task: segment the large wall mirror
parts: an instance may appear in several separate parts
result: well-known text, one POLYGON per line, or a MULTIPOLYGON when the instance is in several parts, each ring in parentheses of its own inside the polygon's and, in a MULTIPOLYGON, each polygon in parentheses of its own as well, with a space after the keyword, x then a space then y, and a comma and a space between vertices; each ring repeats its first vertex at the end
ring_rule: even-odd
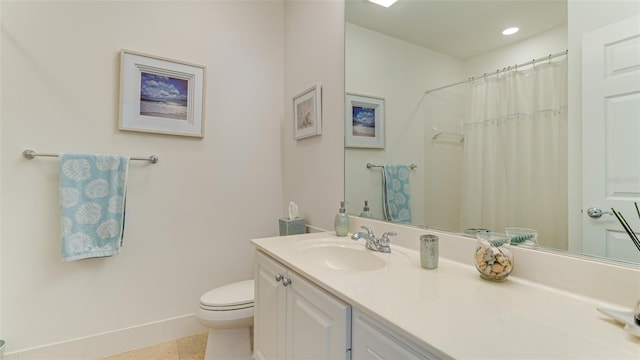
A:
POLYGON ((572 0, 531 1, 464 1, 400 0, 387 8, 362 0, 346 0, 345 53, 346 130, 345 149, 345 194, 348 212, 359 216, 366 200, 373 218, 469 234, 480 228, 504 233, 507 227, 531 228, 538 231, 537 246, 610 259, 631 266, 640 265, 640 253, 610 209, 614 208, 624 215, 631 228, 640 233, 640 215, 633 204, 640 201, 640 42, 640 3, 633 1, 594 1, 572 0), (521 28, 513 35, 501 34, 508 26, 521 28))

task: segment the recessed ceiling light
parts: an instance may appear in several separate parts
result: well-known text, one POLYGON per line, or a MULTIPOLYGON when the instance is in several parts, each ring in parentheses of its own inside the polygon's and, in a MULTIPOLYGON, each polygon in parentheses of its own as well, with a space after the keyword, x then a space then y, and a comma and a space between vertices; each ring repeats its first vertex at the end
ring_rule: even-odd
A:
POLYGON ((387 8, 394 4, 397 0, 368 0, 371 2, 376 4, 387 8))
POLYGON ((510 35, 514 34, 519 31, 519 28, 517 27, 511 27, 504 30, 503 30, 502 34, 505 35, 510 35))

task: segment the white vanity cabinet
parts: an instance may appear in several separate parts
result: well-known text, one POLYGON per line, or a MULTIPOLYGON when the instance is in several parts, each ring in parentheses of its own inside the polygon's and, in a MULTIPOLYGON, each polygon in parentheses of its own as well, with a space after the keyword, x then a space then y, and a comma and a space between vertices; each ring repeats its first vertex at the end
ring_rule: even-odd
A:
MULTIPOLYGON (((437 270, 424 270, 420 265, 419 250, 400 247, 397 240, 391 253, 360 252, 351 239, 326 232, 252 239, 257 255, 256 280, 255 359, 348 359, 350 354, 352 359, 463 359, 476 358, 533 359, 621 358, 638 359, 638 339, 626 333, 616 324, 597 311, 606 301, 599 298, 590 299, 579 293, 555 290, 552 283, 536 283, 533 279, 514 277, 506 282, 498 284, 479 279, 476 269, 470 264, 442 258, 437 270), (377 259, 384 259, 384 268, 366 268, 377 259), (274 279, 280 273, 288 285, 274 279)), ((570 268, 558 263, 569 258, 534 254, 526 248, 515 249, 523 268, 536 269, 535 260, 569 270, 572 279, 583 270, 604 271, 596 277, 620 278, 623 284, 637 284, 639 271, 603 266, 593 267, 590 261, 574 260, 570 268)), ((472 252, 475 245, 474 239, 442 235, 448 240, 440 243, 451 253, 462 250, 472 252)), ((634 292, 607 287, 605 280, 595 282, 605 290, 617 292, 613 299, 634 298, 634 292)), ((421 231, 407 229, 402 241, 414 243, 421 231)))
POLYGON ((258 360, 305 359, 350 359, 351 307, 321 289, 261 252, 256 252, 255 280, 256 284, 254 326, 254 357, 258 360))
POLYGON ((439 359, 440 357, 413 343, 409 340, 397 334, 382 324, 359 311, 355 309, 353 311, 352 334, 352 353, 353 359, 397 360, 398 359, 439 359))

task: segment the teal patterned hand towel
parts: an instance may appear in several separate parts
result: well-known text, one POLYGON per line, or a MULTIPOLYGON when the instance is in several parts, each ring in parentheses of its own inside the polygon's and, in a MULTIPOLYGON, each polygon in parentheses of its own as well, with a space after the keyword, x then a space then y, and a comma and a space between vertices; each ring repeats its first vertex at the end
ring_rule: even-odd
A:
POLYGON ((116 155, 76 154, 61 154, 59 159, 60 183, 60 189, 62 257, 64 261, 71 261, 89 258, 112 256, 119 253, 122 239, 124 222, 124 208, 129 157, 116 155))
POLYGON ((410 192, 409 179, 410 169, 408 165, 383 165, 383 214, 386 220, 390 221, 407 223, 411 223, 410 192))

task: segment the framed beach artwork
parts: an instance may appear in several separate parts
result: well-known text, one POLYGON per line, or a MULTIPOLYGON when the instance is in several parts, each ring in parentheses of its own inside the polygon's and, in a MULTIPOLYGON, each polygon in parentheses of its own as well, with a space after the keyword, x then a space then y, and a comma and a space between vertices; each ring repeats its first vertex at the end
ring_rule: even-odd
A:
POLYGON ((346 94, 346 101, 345 124, 345 146, 350 147, 373 148, 384 148, 385 144, 385 118, 384 99, 375 97, 366 96, 351 94, 346 94))
POLYGON ((317 84, 297 95, 293 99, 293 116, 294 138, 297 140, 317 135, 321 135, 322 131, 322 115, 321 86, 317 84))
POLYGON ((125 50, 121 50, 120 86, 120 109, 119 130, 145 132, 196 137, 204 137, 204 113, 205 67, 203 66, 125 50))

